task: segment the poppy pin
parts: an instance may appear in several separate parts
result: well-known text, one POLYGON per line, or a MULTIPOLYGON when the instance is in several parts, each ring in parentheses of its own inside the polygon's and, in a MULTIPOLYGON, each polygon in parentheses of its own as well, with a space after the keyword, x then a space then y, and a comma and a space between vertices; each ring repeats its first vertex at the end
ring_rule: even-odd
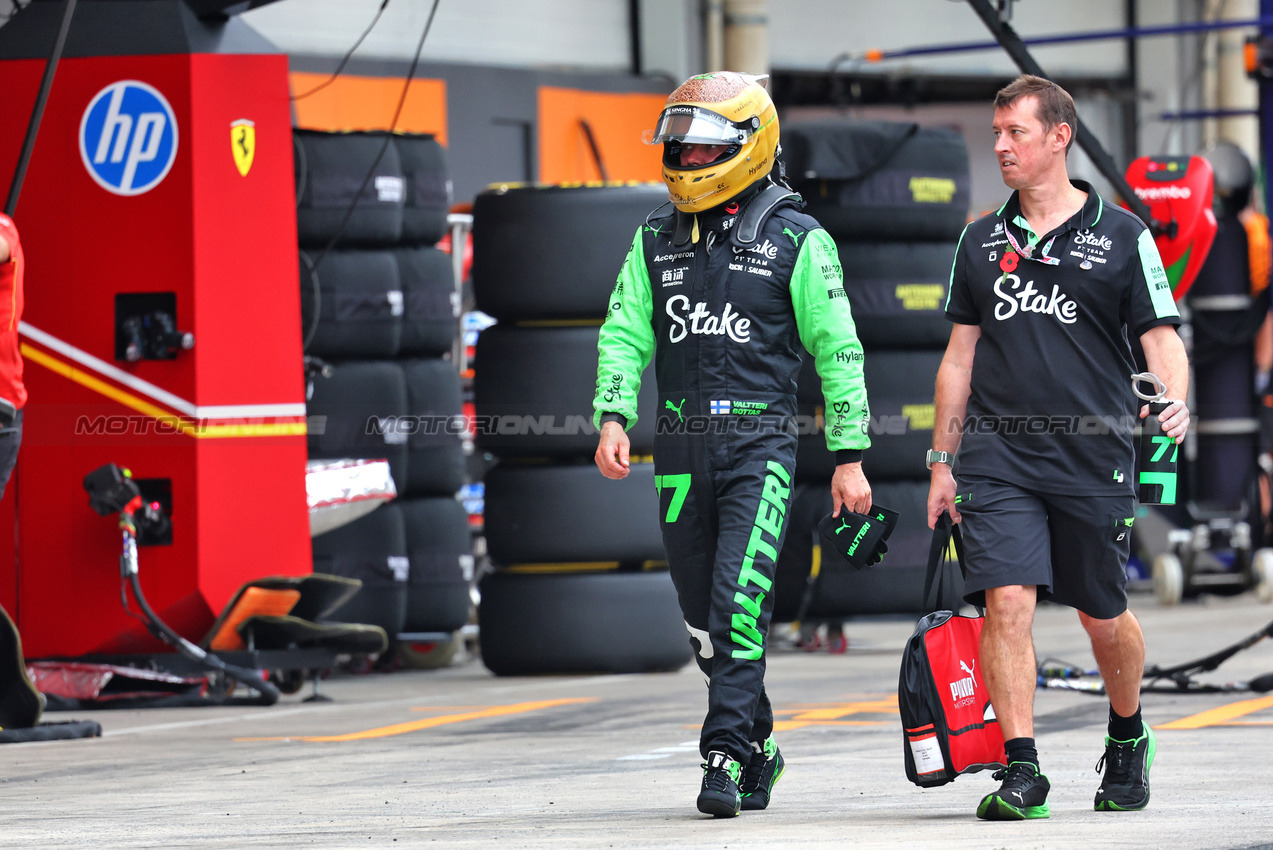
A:
POLYGON ((999 263, 1000 268, 1006 273, 1011 273, 1015 271, 1019 262, 1019 254, 1009 251, 1004 254, 999 263))

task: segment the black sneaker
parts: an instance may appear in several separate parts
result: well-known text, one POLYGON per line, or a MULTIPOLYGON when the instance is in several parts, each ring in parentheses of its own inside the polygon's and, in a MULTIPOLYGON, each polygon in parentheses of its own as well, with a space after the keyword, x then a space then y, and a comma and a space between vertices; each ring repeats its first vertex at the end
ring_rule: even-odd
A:
POLYGON ((740 812, 741 800, 738 784, 741 770, 740 763, 721 751, 711 751, 702 767, 704 771, 701 790, 697 800, 697 807, 700 812, 718 817, 734 817, 740 812))
POLYGON ((744 772, 740 787, 741 797, 741 809, 746 810, 762 810, 768 807, 772 786, 784 775, 785 763, 773 737, 771 735, 765 742, 761 751, 753 753, 744 772))
POLYGON ((1003 780, 1000 789, 984 797, 977 809, 977 818, 989 820, 1020 820, 1050 817, 1050 809, 1046 801, 1050 786, 1048 779, 1038 771, 1037 765, 1027 762, 1012 762, 1006 770, 1000 770, 993 774, 994 780, 1003 780))
POLYGON ((1156 739, 1150 727, 1142 722, 1143 735, 1131 741, 1117 741, 1107 737, 1105 753, 1097 763, 1096 770, 1099 774, 1104 767, 1102 782, 1095 796, 1095 811, 1127 811, 1144 809, 1150 800, 1149 774, 1156 752, 1156 739))

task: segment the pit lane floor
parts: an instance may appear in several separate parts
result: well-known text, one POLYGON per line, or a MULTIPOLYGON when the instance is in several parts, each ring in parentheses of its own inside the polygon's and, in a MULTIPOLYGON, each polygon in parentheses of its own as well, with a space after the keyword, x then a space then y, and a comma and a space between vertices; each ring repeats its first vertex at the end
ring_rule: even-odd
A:
MULTIPOLYGON (((962 777, 950 785, 923 791, 905 781, 895 695, 899 655, 914 623, 900 619, 849 622, 846 655, 775 650, 769 659, 769 689, 781 721, 778 735, 788 767, 769 810, 726 820, 707 819, 693 808, 700 775, 696 727, 706 703, 702 679, 693 666, 672 674, 498 679, 476 661, 443 670, 337 677, 323 684, 334 703, 301 703, 309 689, 270 708, 202 708, 56 713, 52 721, 91 716, 105 727, 102 739, 0 746, 0 847, 603 847, 1226 848, 1273 847, 1273 694, 1144 695, 1144 713, 1159 735, 1150 808, 1137 814, 1093 812, 1107 708, 1102 697, 1044 689, 1036 695, 1036 734, 1043 765, 1053 784, 1051 819, 1017 823, 978 822, 973 813, 979 798, 996 786, 986 773, 962 777)), ((1148 639, 1150 663, 1187 662, 1243 638, 1273 620, 1273 609, 1249 595, 1162 609, 1149 596, 1132 597, 1148 639)), ((1070 610, 1044 606, 1035 620, 1037 652, 1094 667, 1084 635, 1070 610)), ((1203 677, 1212 682, 1244 680, 1273 670, 1273 641, 1265 641, 1203 677)))

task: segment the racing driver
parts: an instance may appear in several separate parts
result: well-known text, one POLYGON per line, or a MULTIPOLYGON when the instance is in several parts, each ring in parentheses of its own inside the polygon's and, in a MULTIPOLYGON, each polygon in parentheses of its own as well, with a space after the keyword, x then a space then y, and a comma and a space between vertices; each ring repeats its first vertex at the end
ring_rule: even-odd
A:
POLYGON ((646 143, 663 145, 662 176, 670 191, 670 211, 660 207, 639 227, 619 275, 600 336, 595 421, 601 433, 594 461, 607 478, 620 479, 629 474, 630 442, 625 430, 637 422, 636 400, 642 372, 654 357, 658 394, 654 453, 661 528, 670 571, 699 666, 708 680, 708 708, 699 743, 705 769, 696 807, 705 814, 728 818, 743 809, 764 809, 785 765, 773 738, 773 714, 763 684, 776 559, 782 547, 793 485, 796 446, 795 395, 801 343, 812 354, 825 391, 827 441, 838 462, 831 482, 834 511, 867 512, 872 492, 861 467, 862 451, 869 446, 867 400, 863 382, 863 356, 843 284, 835 243, 773 170, 779 150, 779 123, 763 77, 720 71, 691 77, 672 93, 646 143))

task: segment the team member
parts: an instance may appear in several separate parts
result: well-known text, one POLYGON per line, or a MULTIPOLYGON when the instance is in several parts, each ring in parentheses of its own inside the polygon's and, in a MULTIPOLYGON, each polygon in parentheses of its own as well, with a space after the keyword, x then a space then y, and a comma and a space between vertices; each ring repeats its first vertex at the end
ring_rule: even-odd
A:
POLYGON ((23 363, 19 349, 18 328, 24 304, 23 283, 24 266, 22 249, 16 226, 9 216, 0 214, 0 496, 2 496, 16 462, 21 439, 22 423, 22 409, 26 401, 27 393, 23 383, 23 363))
POLYGON ((773 716, 763 683, 775 564, 785 534, 797 445, 793 423, 800 342, 813 353, 826 397, 828 446, 838 455, 832 486, 834 510, 868 511, 872 493, 861 468, 861 451, 869 445, 861 349, 843 286, 835 244, 815 220, 798 212, 800 197, 770 178, 780 141, 776 111, 759 78, 723 71, 691 78, 673 92, 647 142, 664 146, 662 171, 674 209, 661 215, 657 209, 638 230, 616 285, 601 333, 595 411, 600 437, 595 459, 603 475, 617 480, 629 474, 629 429, 637 420, 636 400, 642 373, 653 356, 659 392, 654 457, 662 530, 669 566, 699 666, 708 678, 708 708, 699 746, 706 761, 697 809, 720 817, 764 807, 785 765, 772 736, 773 716))
MULTIPOLYGON (((1140 337, 1149 369, 1165 381, 1169 398, 1185 398, 1188 380, 1187 358, 1175 329, 1179 318, 1157 249, 1146 227, 1135 216, 1101 199, 1089 184, 1068 179, 1066 157, 1077 123, 1072 97, 1050 81, 1025 74, 999 92, 994 102, 995 153, 1005 184, 1015 191, 1003 207, 966 227, 954 259, 946 316, 955 323, 938 376, 928 512, 930 527, 944 510, 965 527, 967 566, 966 600, 986 606, 980 651, 986 686, 1006 742, 1008 769, 995 775, 1003 786, 980 801, 978 818, 1012 819, 1047 817, 1049 782, 1039 769, 1032 719, 1036 672, 1030 631, 1037 599, 1048 598, 1075 608, 1092 644, 1111 704, 1097 811, 1140 809, 1147 805, 1155 740, 1141 716, 1139 696, 1145 653, 1141 627, 1127 607, 1124 572, 1134 511, 1132 356, 1123 329, 1140 337), (959 449, 958 484, 950 463, 959 449)), ((1187 429, 1190 414, 1182 401, 1172 401, 1159 418, 1167 435, 1180 443, 1187 429)))
MULTIPOLYGON (((0 213, 0 497, 2 497, 16 462, 21 439, 22 411, 27 395, 22 379, 23 365, 19 350, 18 327, 23 307, 23 256, 16 226, 8 216, 0 213)), ((23 728, 36 725, 42 710, 42 700, 26 673, 18 630, 4 610, 0 607, 0 728, 23 728)))

